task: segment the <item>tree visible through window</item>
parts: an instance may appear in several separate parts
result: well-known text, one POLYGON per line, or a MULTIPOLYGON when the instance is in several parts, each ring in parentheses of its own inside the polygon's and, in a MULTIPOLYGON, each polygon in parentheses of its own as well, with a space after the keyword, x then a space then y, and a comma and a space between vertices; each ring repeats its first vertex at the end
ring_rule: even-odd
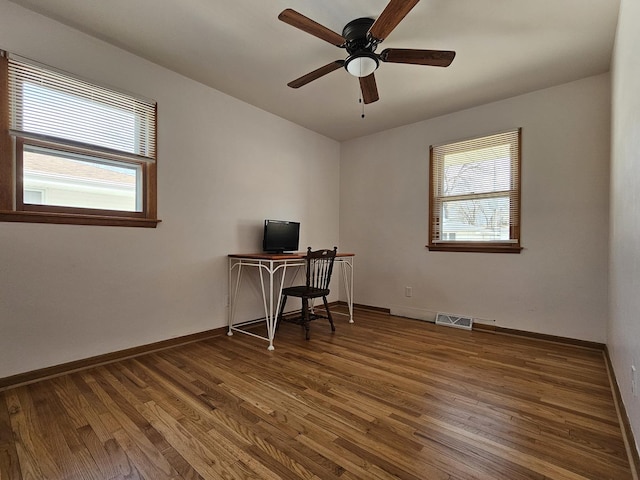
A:
POLYGON ((429 250, 436 250, 502 252, 520 252, 520 129, 488 136, 435 146, 430 148, 430 170, 431 180, 430 189, 429 250))

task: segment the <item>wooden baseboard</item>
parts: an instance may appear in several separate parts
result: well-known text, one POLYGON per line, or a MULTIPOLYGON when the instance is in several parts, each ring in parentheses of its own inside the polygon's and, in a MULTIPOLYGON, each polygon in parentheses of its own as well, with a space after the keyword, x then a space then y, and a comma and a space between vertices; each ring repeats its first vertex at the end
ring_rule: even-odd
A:
POLYGON ((609 376, 612 392, 618 415, 624 441, 633 475, 634 480, 638 480, 640 473, 640 454, 638 451, 637 446, 626 409, 624 405, 609 353, 608 348, 605 346, 603 353, 609 376))
POLYGON ((473 323, 473 330, 477 330, 481 331, 532 338, 540 340, 571 345, 586 348, 598 350, 605 350, 606 345, 601 343, 558 336, 513 329, 478 323, 473 323))
POLYGON ((92 357, 19 374, 7 377, 0 378, 0 391, 19 386, 81 370, 88 368, 142 355, 153 352, 222 335, 226 333, 227 327, 220 328, 206 331, 170 339, 92 357))
MULTIPOLYGON (((358 304, 354 303, 353 305, 354 309, 357 309, 371 311, 390 315, 390 309, 386 308, 371 306, 362 304, 358 304)), ((337 301, 335 302, 331 302, 330 305, 334 305, 348 307, 347 302, 341 301, 337 301)))

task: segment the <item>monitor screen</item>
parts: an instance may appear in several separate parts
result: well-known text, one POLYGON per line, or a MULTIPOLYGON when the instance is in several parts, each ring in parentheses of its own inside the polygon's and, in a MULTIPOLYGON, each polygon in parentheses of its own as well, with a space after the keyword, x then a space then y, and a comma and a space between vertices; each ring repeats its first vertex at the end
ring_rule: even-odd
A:
POLYGON ((300 223, 296 222, 276 220, 265 220, 264 225, 263 248, 265 252, 279 253, 288 252, 294 252, 298 250, 299 246, 299 235, 300 223))

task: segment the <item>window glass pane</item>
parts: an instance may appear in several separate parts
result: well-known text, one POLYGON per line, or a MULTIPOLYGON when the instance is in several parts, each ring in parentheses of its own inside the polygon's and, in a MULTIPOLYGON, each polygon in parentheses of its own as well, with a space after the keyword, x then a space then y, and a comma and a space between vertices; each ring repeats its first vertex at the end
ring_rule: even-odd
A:
POLYGON ((29 204, 43 204, 44 195, 43 191, 34 190, 30 190, 25 188, 23 194, 23 202, 29 204))
POLYGON ((509 145, 499 145, 499 146, 445 155, 444 162, 443 195, 454 195, 475 194, 509 190, 511 182, 511 162, 509 145))
POLYGON ((508 241, 510 237, 509 219, 510 207, 508 197, 487 198, 451 201, 443 201, 442 206, 442 221, 440 233, 442 241, 461 241, 465 242, 508 241))
POLYGON ((141 185, 141 168, 138 166, 106 161, 60 151, 25 145, 23 155, 23 193, 24 203, 34 203, 44 205, 138 212, 143 210, 139 185, 141 185), (40 198, 30 193, 32 191, 42 192, 40 198))

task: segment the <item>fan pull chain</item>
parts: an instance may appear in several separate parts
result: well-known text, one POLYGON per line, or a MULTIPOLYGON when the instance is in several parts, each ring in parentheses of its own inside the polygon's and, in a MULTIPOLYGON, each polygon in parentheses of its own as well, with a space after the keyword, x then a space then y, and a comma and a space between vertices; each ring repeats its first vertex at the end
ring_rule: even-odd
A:
POLYGON ((365 119, 365 114, 364 110, 365 108, 364 104, 365 105, 362 99, 363 98, 359 98, 358 102, 362 105, 362 109, 361 118, 365 119))

